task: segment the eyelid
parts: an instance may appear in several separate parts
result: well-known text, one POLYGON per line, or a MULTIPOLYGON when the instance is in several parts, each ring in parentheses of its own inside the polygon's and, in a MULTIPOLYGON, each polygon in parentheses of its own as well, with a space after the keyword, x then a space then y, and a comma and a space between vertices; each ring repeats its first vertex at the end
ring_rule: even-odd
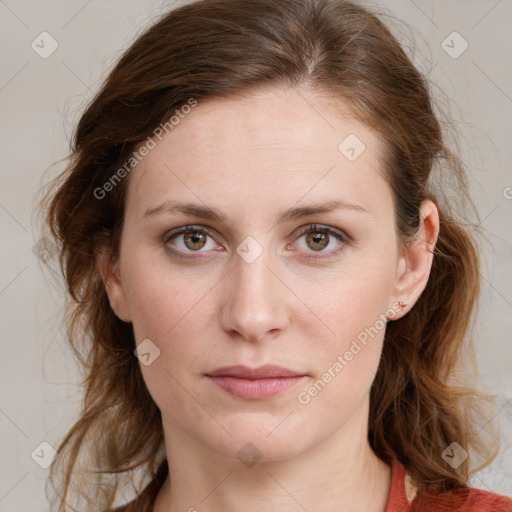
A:
POLYGON ((165 233, 162 238, 164 242, 166 242, 173 237, 188 231, 193 231, 204 232, 209 236, 213 238, 213 230, 207 226, 197 225, 185 225, 180 227, 170 230, 165 233))
POLYGON ((321 231, 325 231, 331 234, 338 235, 342 239, 346 241, 350 241, 351 239, 347 233, 341 230, 328 225, 326 225, 315 223, 313 223, 299 229, 299 235, 301 236, 306 233, 310 232, 321 231))

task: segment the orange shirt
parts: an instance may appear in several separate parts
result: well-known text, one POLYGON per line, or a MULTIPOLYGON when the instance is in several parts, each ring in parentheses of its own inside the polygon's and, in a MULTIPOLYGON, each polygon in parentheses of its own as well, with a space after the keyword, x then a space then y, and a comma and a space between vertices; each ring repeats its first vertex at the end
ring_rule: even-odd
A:
MULTIPOLYGON (((501 495, 474 488, 467 488, 459 489, 452 494, 446 493, 417 493, 415 488, 401 463, 395 460, 392 464, 392 474, 391 487, 385 512, 512 512, 512 499, 501 495)), ((113 512, 151 512, 159 489, 154 479, 146 488, 139 497, 137 507, 134 502, 117 509, 113 512)))
POLYGON ((512 512, 512 499, 501 495, 474 488, 459 489, 452 494, 446 493, 423 493, 417 494, 415 488, 401 463, 395 460, 392 465, 392 479, 391 488, 385 512, 512 512))

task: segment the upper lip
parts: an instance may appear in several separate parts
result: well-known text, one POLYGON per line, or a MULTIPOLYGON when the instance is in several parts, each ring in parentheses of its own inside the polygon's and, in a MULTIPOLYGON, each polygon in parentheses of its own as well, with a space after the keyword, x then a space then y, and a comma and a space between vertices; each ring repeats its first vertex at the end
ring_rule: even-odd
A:
POLYGON ((264 365, 256 368, 252 368, 242 365, 236 365, 232 366, 228 366, 219 368, 206 374, 209 376, 226 376, 250 379, 276 378, 281 377, 293 377, 304 376, 305 374, 274 365, 264 365))

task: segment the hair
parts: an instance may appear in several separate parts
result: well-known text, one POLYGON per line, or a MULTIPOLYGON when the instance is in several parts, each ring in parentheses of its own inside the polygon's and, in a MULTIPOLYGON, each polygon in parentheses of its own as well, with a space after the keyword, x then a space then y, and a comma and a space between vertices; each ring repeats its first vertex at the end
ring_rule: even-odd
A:
MULTIPOLYGON (((434 190, 434 171, 442 168, 466 203, 471 204, 462 161, 448 146, 426 77, 418 71, 388 27, 370 9, 345 0, 202 0, 183 5, 167 13, 140 35, 120 58, 80 118, 73 134, 68 166, 51 184, 41 203, 46 225, 58 245, 59 263, 69 294, 65 318, 69 342, 84 371, 84 397, 79 417, 60 444, 50 472, 59 512, 67 509, 71 497, 94 501, 103 510, 112 507, 122 489, 139 471, 155 490, 167 474, 161 416, 145 385, 137 358, 132 325, 119 319, 112 310, 96 262, 99 247, 107 246, 113 255, 118 256, 129 171, 119 173, 140 142, 154 140, 161 126, 192 101, 227 98, 260 87, 304 87, 331 95, 349 108, 352 115, 376 132, 383 141, 382 171, 393 193, 397 233, 401 244, 413 243, 421 221, 419 214, 421 202, 428 197, 440 208, 440 230, 428 283, 414 307, 402 318, 387 324, 380 364, 371 389, 368 440, 375 454, 384 462, 401 461, 420 491, 467 489, 474 453, 484 457, 480 469, 495 459, 498 449, 490 455, 479 433, 479 422, 485 420, 484 402, 492 397, 459 382, 461 358, 473 350, 469 333, 473 325, 479 291, 479 253, 473 225, 434 190), (455 469, 444 461, 441 453, 454 441, 471 453, 469 458, 455 469)), ((141 500, 136 510, 145 510, 141 500)))

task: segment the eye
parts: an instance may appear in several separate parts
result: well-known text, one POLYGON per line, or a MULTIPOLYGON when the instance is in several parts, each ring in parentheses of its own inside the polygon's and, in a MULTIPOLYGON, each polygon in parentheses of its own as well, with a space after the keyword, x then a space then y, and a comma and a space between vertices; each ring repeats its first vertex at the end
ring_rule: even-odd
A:
POLYGON ((203 227, 189 226, 183 226, 164 235, 163 240, 166 244, 171 241, 175 241, 176 242, 171 244, 179 250, 174 253, 204 252, 215 249, 215 244, 207 242, 209 237, 212 240, 211 232, 207 229, 203 227))
POLYGON ((327 226, 325 226, 314 224, 301 231, 299 241, 304 235, 305 247, 298 247, 308 253, 312 253, 314 254, 302 256, 306 258, 327 258, 336 255, 349 241, 349 237, 344 233, 327 226), (315 255, 314 253, 323 253, 319 256, 315 255), (330 249, 324 251, 324 249, 330 247, 330 249))
MULTIPOLYGON (((299 235, 299 240, 305 237, 305 246, 299 247, 300 250, 308 254, 299 256, 303 258, 312 259, 328 258, 337 254, 350 240, 349 236, 342 232, 334 229, 328 226, 314 224, 302 229, 299 235)), ((188 225, 176 229, 165 234, 163 238, 164 244, 171 244, 170 250, 179 257, 194 257, 191 253, 201 253, 213 250, 216 250, 216 245, 213 241, 212 232, 205 227, 192 226, 188 225)))

